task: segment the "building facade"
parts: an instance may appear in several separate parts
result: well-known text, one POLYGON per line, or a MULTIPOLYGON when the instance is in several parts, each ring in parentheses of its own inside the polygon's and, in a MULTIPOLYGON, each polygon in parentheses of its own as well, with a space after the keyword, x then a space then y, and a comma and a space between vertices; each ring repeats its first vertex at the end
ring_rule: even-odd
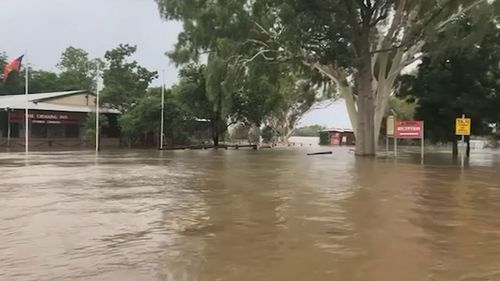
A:
MULTIPOLYGON (((94 94, 88 91, 68 91, 64 92, 44 93, 29 94, 27 100, 25 95, 12 95, 0 96, 0 145, 9 147, 24 146, 25 134, 25 109, 28 105, 28 119, 29 145, 38 147, 49 146, 84 146, 94 140, 87 140, 85 129, 89 116, 96 111, 96 98, 94 94)), ((101 106, 100 111, 106 118, 102 128, 102 144, 119 146, 119 131, 117 121, 118 111, 110 108, 101 106)))

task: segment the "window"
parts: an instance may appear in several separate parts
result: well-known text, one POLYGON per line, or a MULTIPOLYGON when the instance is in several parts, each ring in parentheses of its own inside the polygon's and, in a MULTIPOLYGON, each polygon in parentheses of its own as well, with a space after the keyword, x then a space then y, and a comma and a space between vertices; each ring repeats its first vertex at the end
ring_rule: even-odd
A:
POLYGON ((47 133, 48 137, 53 138, 64 138, 65 136, 65 126, 61 124, 48 124, 47 127, 47 133))
POLYGON ((47 125, 42 123, 35 123, 33 122, 30 127, 31 127, 31 137, 36 138, 47 138, 47 125))
POLYGON ((69 138, 78 138, 80 137, 79 130, 80 129, 78 124, 67 124, 66 127, 66 137, 69 138))

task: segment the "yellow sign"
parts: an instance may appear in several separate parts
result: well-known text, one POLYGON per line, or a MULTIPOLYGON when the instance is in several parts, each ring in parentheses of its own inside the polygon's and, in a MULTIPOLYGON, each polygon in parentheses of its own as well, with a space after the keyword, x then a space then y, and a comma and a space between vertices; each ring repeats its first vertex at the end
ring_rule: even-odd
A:
POLYGON ((387 136, 394 136, 395 132, 394 126, 395 122, 394 116, 388 116, 387 121, 387 136))
POLYGON ((471 119, 469 118, 457 118, 456 121, 456 135, 464 135, 468 136, 470 135, 471 127, 471 119))

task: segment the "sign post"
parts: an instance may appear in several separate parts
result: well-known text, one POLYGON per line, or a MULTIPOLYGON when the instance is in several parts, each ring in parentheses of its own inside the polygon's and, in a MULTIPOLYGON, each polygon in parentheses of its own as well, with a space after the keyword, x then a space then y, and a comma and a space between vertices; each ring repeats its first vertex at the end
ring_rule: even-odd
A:
POLYGON ((393 115, 387 117, 387 122, 386 126, 387 130, 386 135, 386 153, 388 156, 389 152, 389 141, 391 137, 394 138, 395 138, 395 119, 393 115))
POLYGON ((456 119, 456 124, 455 128, 456 134, 457 136, 461 136, 462 141, 460 146, 462 147, 461 152, 461 165, 463 168, 464 164, 464 161, 466 146, 465 136, 470 136, 471 130, 471 119, 469 118, 465 118, 465 114, 462 114, 462 117, 456 119))
POLYGON ((424 142, 425 134, 424 127, 424 123, 422 120, 421 127, 421 161, 422 165, 424 161, 424 142))
POLYGON ((424 155, 424 121, 417 121, 411 120, 413 121, 396 121, 396 129, 395 138, 410 139, 421 139, 421 158, 423 163, 424 155))

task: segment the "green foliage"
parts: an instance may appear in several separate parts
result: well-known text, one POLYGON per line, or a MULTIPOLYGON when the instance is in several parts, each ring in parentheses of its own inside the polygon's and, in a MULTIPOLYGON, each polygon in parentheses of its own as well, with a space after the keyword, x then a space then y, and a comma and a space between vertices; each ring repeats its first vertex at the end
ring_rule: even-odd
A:
POLYGON ((34 71, 30 71, 29 86, 29 91, 33 93, 49 92, 53 92, 63 90, 64 87, 60 84, 61 82, 57 74, 53 72, 40 70, 36 70, 34 71))
MULTIPOLYGON (((394 88, 394 82, 402 68, 411 63, 420 50, 423 43, 443 38, 447 39, 446 43, 463 41, 447 26, 465 16, 470 16, 470 21, 478 25, 490 20, 498 15, 498 2, 470 0, 449 1, 429 0, 411 1, 377 0, 358 1, 352 0, 274 0, 252 1, 231 0, 219 1, 189 0, 156 0, 163 17, 183 22, 184 28, 170 57, 177 63, 184 63, 191 60, 198 60, 202 53, 208 52, 210 57, 215 56, 226 61, 225 79, 207 79, 209 84, 223 86, 235 73, 248 77, 251 83, 233 87, 243 98, 239 101, 244 101, 253 92, 251 85, 266 86, 266 77, 252 77, 251 70, 257 64, 278 63, 293 68, 298 64, 318 71, 325 75, 324 79, 335 83, 346 93, 350 115, 358 133, 357 148, 360 154, 374 154, 377 130, 387 107, 387 96, 394 88), (350 101, 356 98, 358 108, 350 101)), ((252 118, 267 113, 266 103, 261 102, 258 112, 244 114, 252 118)), ((228 92, 217 91, 226 98, 228 92)), ((309 79, 313 80, 314 75, 311 71, 309 79)), ((436 45, 433 50, 441 49, 436 45)), ((280 91, 268 91, 275 94, 280 91)))
MULTIPOLYGON (((29 70, 29 93, 51 92, 71 90, 95 90, 95 81, 97 64, 103 66, 101 61, 97 59, 91 61, 88 57, 88 53, 83 50, 72 47, 68 47, 61 55, 61 59, 57 66, 61 73, 43 70, 39 70, 31 68, 29 70)), ((19 94, 24 93, 25 73, 24 65, 20 72, 13 72, 9 75, 9 79, 4 83, 0 83, 0 94, 19 94)), ((0 69, 3 69, 7 62, 7 58, 5 54, 1 52, 0 57, 0 69)))
MULTIPOLYGON (((187 144, 190 142, 190 138, 195 134, 196 126, 188 113, 179 101, 179 98, 176 92, 172 89, 165 90, 164 109, 164 130, 166 142, 168 144, 187 144)), ((160 97, 158 104, 160 105, 160 109, 157 114, 161 114, 161 87, 157 87, 148 89, 148 96, 160 97)), ((159 120, 157 115, 155 121, 159 120)), ((153 114, 152 118, 155 118, 153 114)))
POLYGON ((319 136, 321 130, 327 129, 326 128, 326 127, 319 125, 312 125, 308 126, 300 127, 295 130, 293 135, 296 136, 313 137, 315 137, 319 136))
POLYGON ((145 96, 136 100, 136 104, 123 113, 119 118, 119 123, 122 135, 128 138, 133 142, 149 132, 157 132, 160 127, 161 105, 161 97, 154 92, 150 92, 145 96))
POLYGON ((265 143, 269 143, 274 141, 277 135, 273 128, 269 127, 271 126, 266 126, 262 131, 261 135, 263 140, 265 143))
POLYGON ((89 59, 89 54, 82 49, 73 47, 67 47, 63 52, 61 56, 60 61, 57 65, 58 69, 62 71, 59 76, 58 87, 62 90, 90 90, 95 91, 95 78, 97 74, 96 71, 98 63, 102 68, 102 63, 99 59, 93 60, 89 59))
POLYGON ((330 136, 329 132, 323 131, 324 132, 320 132, 319 135, 320 138, 319 143, 321 145, 328 145, 332 144, 330 142, 330 136))
POLYGON ((132 46, 125 44, 120 44, 117 48, 107 51, 105 55, 105 60, 108 65, 103 74, 104 84, 104 88, 102 94, 102 102, 110 105, 124 112, 128 111, 136 103, 145 95, 148 88, 153 79, 157 78, 157 72, 152 72, 141 66, 135 61, 129 61, 129 59, 137 50, 136 46, 132 46))
POLYGON ((231 132, 230 137, 233 140, 247 140, 250 128, 250 127, 244 124, 240 123, 233 128, 231 132))
MULTIPOLYGON (((132 108, 121 115, 119 119, 119 123, 122 135, 128 139, 131 145, 140 142, 144 143, 146 135, 152 135, 155 139, 160 137, 161 109, 161 87, 149 89, 144 97, 140 98, 132 108)), ((165 91, 164 116, 164 130, 166 145, 183 144, 189 143, 190 137, 194 135, 196 129, 193 125, 193 121, 189 119, 189 114, 180 102, 176 92, 170 89, 165 91)))
MULTIPOLYGON (((86 141, 86 143, 91 145, 95 145, 96 131, 96 113, 89 113, 85 121, 84 126, 84 137, 86 141)), ((99 114, 99 132, 102 132, 103 128, 109 127, 109 122, 107 116, 104 114, 99 114)))
POLYGON ((411 120, 414 118, 417 104, 416 103, 413 98, 406 98, 402 99, 395 96, 391 96, 389 100, 389 108, 393 110, 396 114, 398 119, 401 120, 411 120))
POLYGON ((491 133, 490 124, 500 121, 500 95, 500 67, 500 29, 492 24, 485 30, 486 36, 480 41, 465 47, 450 49, 448 53, 437 56, 427 55, 419 66, 418 76, 403 76, 401 92, 409 95, 417 100, 416 118, 423 119, 426 123, 426 135, 433 141, 450 141, 456 139, 454 132, 455 119, 463 114, 472 118, 472 133, 476 135, 482 135, 491 133))
POLYGON ((283 104, 283 100, 288 93, 283 92, 286 81, 281 77, 280 73, 286 73, 282 66, 278 65, 273 65, 263 62, 253 64, 247 67, 243 75, 239 75, 238 80, 233 82, 238 90, 233 93, 232 102, 236 119, 247 124, 254 124, 259 127, 266 119, 269 116, 283 104))
POLYGON ((206 82, 205 75, 206 67, 203 65, 190 64, 181 69, 179 76, 180 80, 178 85, 174 87, 174 90, 178 96, 180 103, 184 110, 190 114, 194 118, 209 120, 213 118, 214 112, 214 105, 209 101, 206 90, 206 82))
MULTIPOLYGON (((227 126, 226 124, 230 109, 228 108, 226 101, 220 86, 214 85, 210 86, 206 79, 209 74, 208 66, 191 64, 183 68, 180 72, 180 82, 174 89, 178 96, 179 101, 183 109, 188 113, 189 119, 201 121, 209 120, 210 124, 210 130, 214 144, 218 144, 220 136, 226 132, 227 126), (208 89, 211 89, 211 95, 208 89)), ((217 75, 213 68, 218 66, 212 66, 210 75, 217 75)))
POLYGON ((279 98, 278 103, 271 113, 267 118, 266 122, 277 131, 282 142, 287 140, 287 139, 294 130, 297 124, 305 113, 312 109, 313 105, 317 102, 330 97, 331 94, 329 85, 325 84, 324 90, 322 90, 315 86, 314 82, 303 79, 295 73, 288 73, 287 75, 283 75, 279 81, 279 98))
MULTIPOLYGON (((270 62, 263 56, 254 56, 255 49, 251 48, 253 39, 265 40, 265 36, 259 33, 254 21, 259 19, 266 21, 267 15, 259 14, 259 18, 250 15, 257 9, 260 14, 263 5, 256 3, 247 3, 243 1, 227 1, 219 5, 205 1, 178 1, 157 0, 161 14, 167 19, 182 20, 184 24, 184 30, 179 36, 174 50, 168 54, 176 64, 184 64, 191 61, 197 61, 202 53, 208 53, 208 60, 205 79, 206 87, 206 94, 220 122, 215 122, 216 131, 223 131, 228 119, 233 122, 238 121, 259 126, 278 110, 289 105, 283 100, 287 94, 284 89, 286 84, 291 82, 293 89, 295 82, 288 81, 284 82, 283 78, 300 68, 293 60, 286 64, 278 64, 270 62)), ((270 47, 278 51, 279 45, 273 44, 270 47)))

